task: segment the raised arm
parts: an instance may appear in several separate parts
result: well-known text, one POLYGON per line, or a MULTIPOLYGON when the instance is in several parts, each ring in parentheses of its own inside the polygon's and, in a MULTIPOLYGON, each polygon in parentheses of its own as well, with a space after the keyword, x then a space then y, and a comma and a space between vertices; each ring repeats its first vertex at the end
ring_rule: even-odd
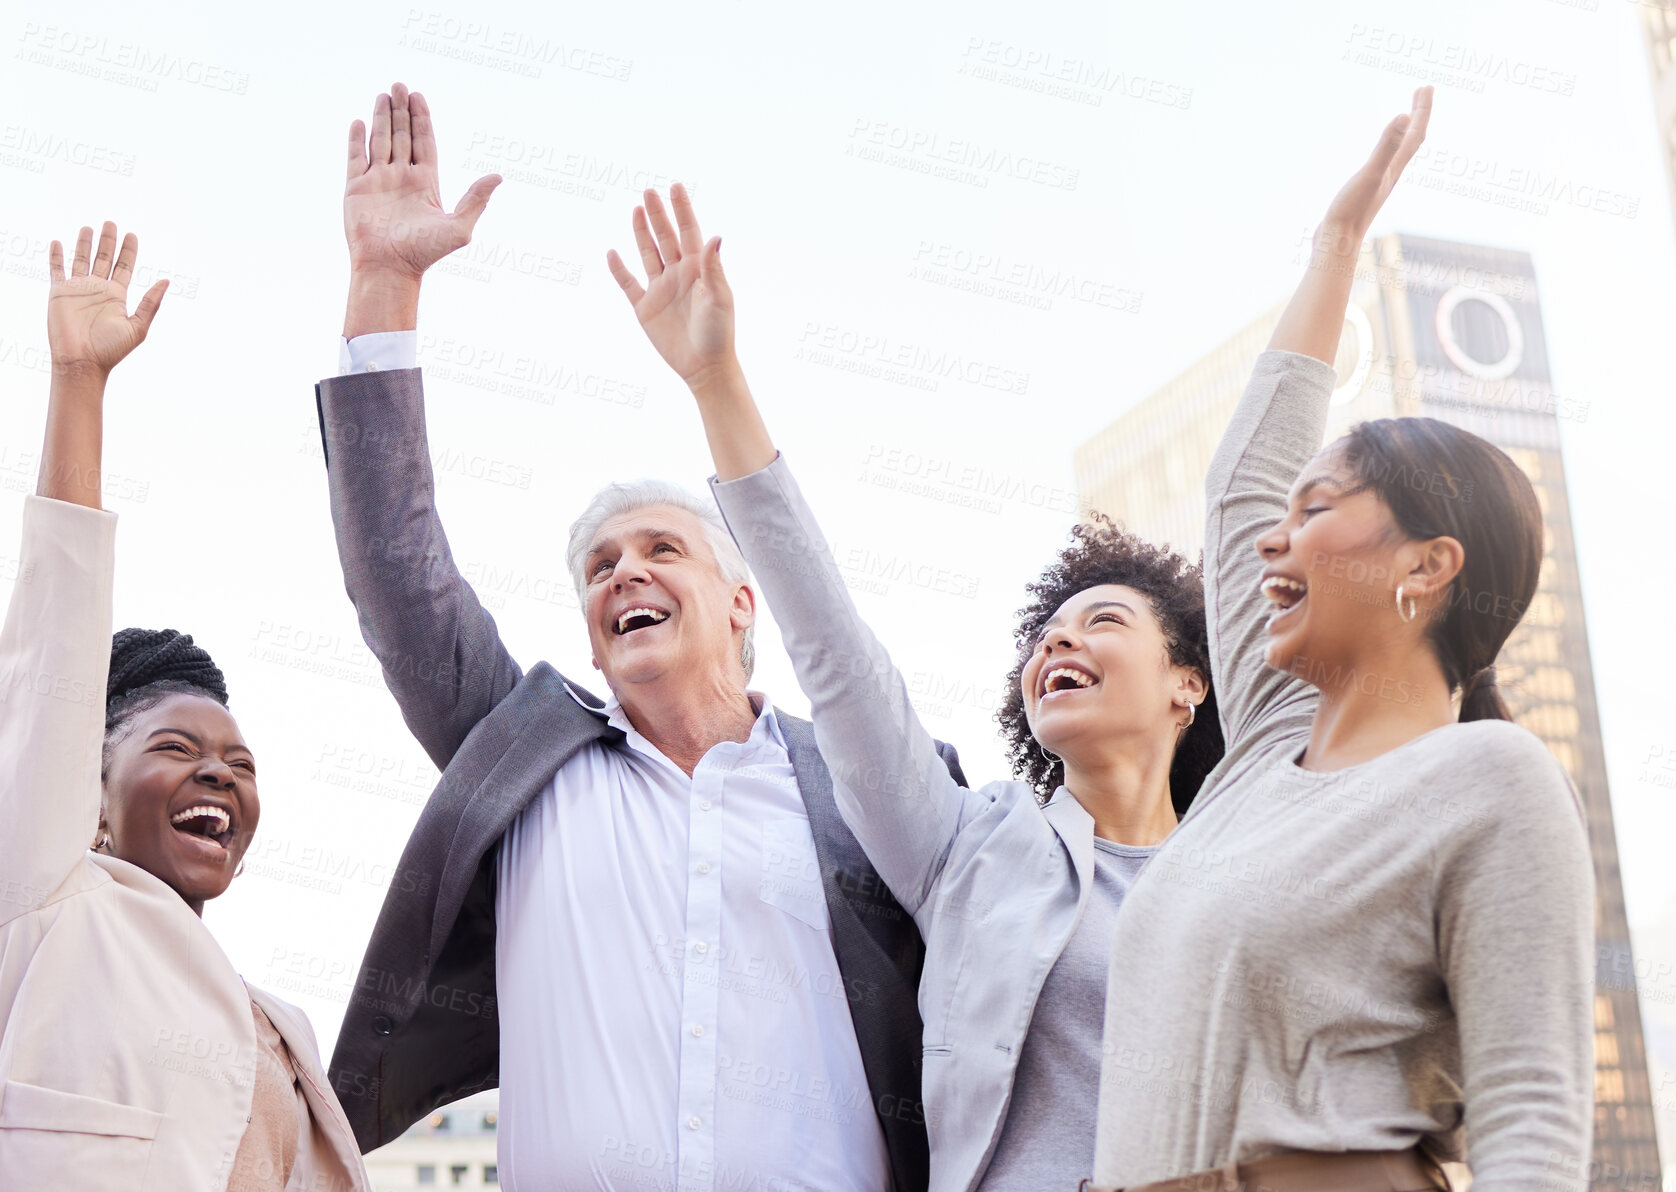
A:
MULTIPOLYGON (((378 658, 407 723, 436 765, 444 768, 470 730, 516 685, 521 673, 500 640, 497 628, 456 566, 438 515, 419 369, 397 366, 325 379, 316 389, 340 564, 367 643, 378 658)), ((411 364, 412 340, 423 273, 430 265, 466 243, 500 177, 493 174, 476 181, 451 214, 441 206, 434 130, 425 98, 398 84, 377 99, 370 131, 359 119, 350 126, 344 217, 351 269, 344 333, 351 354, 363 345, 394 339, 411 364)))
POLYGON ((101 510, 102 409, 110 370, 145 338, 168 283, 158 281, 129 316, 126 293, 137 256, 137 239, 130 233, 117 250, 116 225, 105 223, 95 252, 91 228, 82 228, 68 276, 61 243, 51 243, 49 262, 48 336, 53 371, 37 495, 26 499, 19 567, 0 639, 0 924, 39 906, 59 887, 92 843, 98 823, 105 694, 111 642, 115 516, 101 510))
POLYGON ((775 616, 801 686, 810 700, 817 739, 833 779, 836 802, 845 820, 898 900, 921 922, 956 831, 984 798, 959 786, 911 706, 904 684, 884 648, 858 616, 816 521, 775 449, 746 383, 733 349, 734 301, 720 264, 720 237, 705 243, 685 189, 676 184, 671 191, 674 225, 654 190, 633 217, 634 234, 648 278, 643 288, 614 251, 607 261, 653 345, 694 393, 718 473, 713 488, 719 505, 775 616))
POLYGON ((1321 445, 1334 378, 1333 367, 1362 243, 1376 215, 1425 136, 1431 108, 1431 87, 1416 90, 1411 112, 1394 118, 1384 131, 1371 156, 1334 198, 1315 236, 1311 260, 1251 378, 1214 455, 1206 477, 1205 577, 1213 681, 1230 751, 1254 734, 1294 725, 1294 714, 1307 720, 1313 709, 1314 691, 1303 680, 1269 667, 1265 660, 1265 622, 1272 606, 1259 589, 1264 564, 1256 549, 1257 540, 1285 516, 1288 488, 1321 445))

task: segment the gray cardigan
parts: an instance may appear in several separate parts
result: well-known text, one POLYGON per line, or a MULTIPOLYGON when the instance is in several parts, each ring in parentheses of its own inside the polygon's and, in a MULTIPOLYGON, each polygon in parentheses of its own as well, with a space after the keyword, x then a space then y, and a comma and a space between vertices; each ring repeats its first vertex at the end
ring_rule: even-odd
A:
POLYGON ((970 791, 950 779, 886 651, 858 616, 819 529, 782 458, 755 474, 711 487, 780 627, 787 650, 812 709, 815 734, 831 771, 837 807, 898 901, 912 914, 927 944, 918 1002, 924 1025, 924 1094, 933 1192, 966 1192, 979 1184, 999 1140, 1022 1044, 1044 981, 1079 921, 1093 879, 1093 819, 1062 786, 1044 808, 1026 783, 1001 780, 970 791))

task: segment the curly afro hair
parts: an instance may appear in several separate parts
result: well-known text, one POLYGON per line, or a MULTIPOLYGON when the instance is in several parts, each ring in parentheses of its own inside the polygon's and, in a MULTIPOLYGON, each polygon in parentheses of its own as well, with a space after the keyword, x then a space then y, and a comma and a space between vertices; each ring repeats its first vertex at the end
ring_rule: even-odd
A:
POLYGON ((1197 669, 1207 680, 1207 693, 1176 750, 1170 773, 1171 801, 1178 815, 1185 813, 1206 776, 1226 752, 1213 689, 1209 689, 1210 663, 1201 566, 1126 531, 1103 514, 1096 513, 1070 531, 1072 542, 1027 590, 1032 601, 1019 611, 1015 637, 1019 655, 1008 677, 1005 696, 997 712, 1014 774, 1036 790, 1038 799, 1045 802, 1063 781, 1063 765, 1042 752, 1027 723, 1020 678, 1043 627, 1069 598, 1092 587, 1108 584, 1127 586, 1145 597, 1165 636, 1170 663, 1197 669))

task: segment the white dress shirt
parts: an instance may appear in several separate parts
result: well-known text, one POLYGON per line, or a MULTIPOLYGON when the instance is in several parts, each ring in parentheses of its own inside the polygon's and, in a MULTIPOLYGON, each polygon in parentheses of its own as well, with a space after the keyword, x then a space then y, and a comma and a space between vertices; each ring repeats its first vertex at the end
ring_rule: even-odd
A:
POLYGON ((611 723, 627 733, 624 745, 590 744, 565 765, 505 833, 497 859, 497 979, 501 1034, 500 1179, 513 1192, 558 1189, 692 1189, 835 1192, 889 1188, 888 1155, 871 1099, 833 947, 818 860, 803 801, 769 701, 753 693, 761 711, 747 741, 713 746, 689 778, 633 729, 614 700, 607 705, 611 723))
MULTIPOLYGON (((627 735, 619 746, 592 742, 574 756, 508 828, 497 855, 496 972, 500 1030, 499 1179, 512 1192, 596 1189, 743 1192, 884 1192, 891 1184, 885 1138, 872 1101, 832 941, 821 873, 804 802, 768 698, 752 692, 759 714, 747 741, 713 746, 688 777, 633 728, 614 698, 606 706, 609 722, 627 735)), ((416 367, 416 331, 364 335, 340 344, 340 374, 416 367)))

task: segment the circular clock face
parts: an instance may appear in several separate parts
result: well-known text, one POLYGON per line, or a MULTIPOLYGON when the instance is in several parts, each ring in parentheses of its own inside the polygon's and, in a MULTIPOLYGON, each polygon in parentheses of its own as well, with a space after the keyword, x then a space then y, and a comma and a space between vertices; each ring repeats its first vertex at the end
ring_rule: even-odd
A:
POLYGON ((1524 346, 1523 333, 1516 314, 1508 302, 1498 294, 1457 285, 1441 295, 1436 308, 1436 330, 1441 348, 1450 362, 1461 372, 1480 379, 1497 380, 1510 376, 1522 362, 1524 346), (1466 302, 1481 302, 1500 318, 1506 335, 1506 347, 1501 360, 1483 361, 1471 356, 1456 338, 1453 317, 1456 309, 1466 302))

